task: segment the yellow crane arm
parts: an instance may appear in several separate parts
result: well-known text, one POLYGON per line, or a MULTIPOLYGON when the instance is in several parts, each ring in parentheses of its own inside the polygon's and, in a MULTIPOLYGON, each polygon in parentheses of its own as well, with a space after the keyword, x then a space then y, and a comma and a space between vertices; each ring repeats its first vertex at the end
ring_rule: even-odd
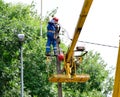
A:
POLYGON ((116 68, 115 78, 114 83, 113 93, 112 97, 120 97, 120 41, 119 43, 118 56, 116 68))
POLYGON ((80 14, 77 25, 75 29, 74 34, 71 45, 66 55, 66 60, 65 60, 67 63, 70 62, 71 56, 72 58, 74 48, 79 37, 81 31, 86 18, 90 8, 93 0, 85 0, 80 14))

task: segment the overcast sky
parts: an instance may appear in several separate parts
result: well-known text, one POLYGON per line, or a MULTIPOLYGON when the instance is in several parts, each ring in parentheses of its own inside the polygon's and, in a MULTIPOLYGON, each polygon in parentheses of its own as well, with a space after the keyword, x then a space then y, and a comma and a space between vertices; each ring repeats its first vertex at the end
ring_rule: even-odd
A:
MULTIPOLYGON (((93 2, 86 20, 79 38, 80 41, 84 41, 102 44, 107 45, 115 46, 119 46, 120 25, 120 10, 119 12, 120 6, 120 0, 93 0, 93 2)), ((68 31, 68 35, 72 38, 75 27, 81 10, 82 5, 84 1, 85 0, 42 0, 43 2, 42 12, 43 16, 45 15, 47 11, 49 11, 48 12, 57 7, 58 7, 58 10, 56 16, 57 17, 59 18, 59 23, 68 31)), ((87 50, 93 50, 101 53, 101 56, 109 66, 109 67, 111 66, 115 67, 116 66, 117 58, 118 48, 107 47, 83 43, 76 43, 79 45, 83 45, 85 46, 87 50)), ((15 3, 20 2, 28 4, 31 4, 32 1, 36 2, 36 8, 40 14, 41 2, 41 0, 5 0, 3 1, 15 3)))

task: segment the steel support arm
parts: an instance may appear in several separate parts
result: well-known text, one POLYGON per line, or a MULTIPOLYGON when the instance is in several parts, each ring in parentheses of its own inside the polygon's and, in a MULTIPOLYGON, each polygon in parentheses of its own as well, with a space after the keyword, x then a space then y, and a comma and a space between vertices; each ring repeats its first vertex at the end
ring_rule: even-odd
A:
POLYGON ((67 63, 71 61, 70 60, 73 54, 76 43, 79 37, 81 31, 86 18, 90 8, 93 0, 85 0, 83 6, 78 20, 77 25, 75 29, 74 34, 70 48, 69 48, 67 53, 66 56, 66 61, 67 63))
POLYGON ((113 93, 112 97, 120 97, 120 40, 119 43, 119 47, 118 52, 118 56, 116 68, 115 78, 114 83, 113 93))

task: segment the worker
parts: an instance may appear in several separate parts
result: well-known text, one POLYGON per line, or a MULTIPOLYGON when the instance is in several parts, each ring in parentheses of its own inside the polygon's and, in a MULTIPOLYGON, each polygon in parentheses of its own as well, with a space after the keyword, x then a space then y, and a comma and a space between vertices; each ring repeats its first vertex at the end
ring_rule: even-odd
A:
POLYGON ((50 49, 51 43, 53 45, 54 55, 57 55, 57 51, 56 40, 55 34, 57 29, 56 24, 58 23, 58 19, 57 18, 53 18, 52 20, 48 22, 47 29, 47 37, 46 50, 46 55, 48 56, 52 55, 50 53, 50 49))
POLYGON ((58 18, 54 17, 53 19, 55 22, 55 26, 56 30, 54 36, 54 37, 58 42, 59 43, 60 43, 60 39, 59 34, 61 28, 58 22, 58 18))

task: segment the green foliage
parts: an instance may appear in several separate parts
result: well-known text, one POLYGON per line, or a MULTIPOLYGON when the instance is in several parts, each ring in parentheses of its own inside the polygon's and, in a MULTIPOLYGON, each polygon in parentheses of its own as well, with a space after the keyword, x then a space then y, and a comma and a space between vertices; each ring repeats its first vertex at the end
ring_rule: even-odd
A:
POLYGON ((49 95, 49 97, 50 97, 54 96, 50 94, 53 94, 50 92, 52 92, 51 90, 52 84, 48 82, 48 73, 46 69, 46 66, 49 64, 46 64, 45 48, 44 43, 45 45, 45 40, 41 38, 40 39, 33 41, 32 41, 28 44, 25 45, 24 54, 24 58, 25 56, 24 61, 25 66, 24 69, 25 67, 24 71, 25 75, 24 80, 25 78, 25 85, 27 90, 28 88, 31 92, 30 91, 30 95, 35 95, 39 97, 43 96, 46 97, 49 95))
MULTIPOLYGON (((20 73, 19 66, 20 68, 19 52, 19 44, 17 36, 18 33, 24 33, 26 37, 25 43, 28 43, 34 38, 32 37, 37 38, 39 28, 39 24, 38 19, 40 18, 34 18, 31 13, 31 9, 29 8, 32 6, 26 6, 19 4, 14 6, 10 4, 6 4, 1 0, 0 1, 0 49, 1 47, 0 54, 0 90, 0 96, 5 97, 10 97, 10 96, 14 97, 18 97, 20 94, 20 73)), ((27 90, 26 93, 27 95, 27 90)))
POLYGON ((94 55, 93 51, 89 51, 89 53, 85 56, 84 57, 82 64, 80 64, 79 69, 78 68, 77 73, 82 74, 80 73, 89 74, 90 76, 90 80, 87 81, 89 82, 81 83, 69 83, 65 84, 64 89, 65 94, 63 95, 70 97, 69 95, 77 97, 106 97, 106 95, 111 93, 113 84, 113 78, 111 77, 109 77, 109 72, 110 71, 106 70, 106 65, 105 63, 100 56, 100 54, 96 52, 94 55), (75 95, 74 93, 75 91, 75 95))
MULTIPOLYGON (((14 33, 10 33, 11 31, 10 27, 8 26, 10 26, 10 22, 8 16, 7 9, 8 11, 8 6, 10 5, 6 4, 3 4, 5 3, 1 0, 0 1, 0 49, 1 47, 0 54, 0 83, 1 81, 0 86, 0 95, 4 97, 4 96, 6 97, 7 94, 10 94, 11 95, 15 93, 16 92, 12 90, 16 90, 16 91, 20 88, 17 82, 19 81, 18 76, 19 74, 18 73, 19 69, 15 67, 17 66, 18 68, 17 62, 19 62, 15 59, 17 56, 16 49, 15 45, 17 44, 13 41, 12 42, 13 34, 14 33), (15 81, 12 81, 13 80, 15 81)), ((17 93, 16 94, 17 96, 17 93)))
MULTIPOLYGON (((80 97, 107 97, 103 95, 102 94, 101 92, 96 90, 91 90, 93 91, 83 92, 80 97)), ((79 96, 78 95, 78 97, 79 97, 79 96)))

